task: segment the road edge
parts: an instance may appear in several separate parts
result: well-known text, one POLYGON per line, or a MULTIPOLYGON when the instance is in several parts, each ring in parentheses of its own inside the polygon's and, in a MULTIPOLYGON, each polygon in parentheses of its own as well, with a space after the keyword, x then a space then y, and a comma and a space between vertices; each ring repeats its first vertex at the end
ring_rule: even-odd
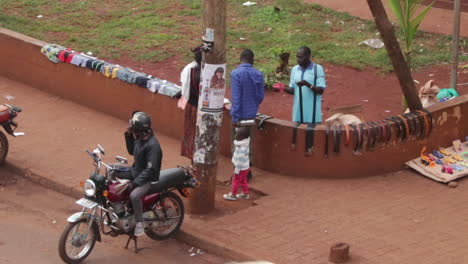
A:
MULTIPOLYGON (((185 228, 181 228, 180 232, 175 237, 175 239, 181 242, 195 246, 205 251, 215 255, 231 259, 235 261, 246 261, 255 259, 255 258, 229 247, 223 243, 206 235, 194 230, 189 231, 191 223, 184 222, 185 228)), ((13 161, 6 161, 2 167, 11 172, 27 179, 39 185, 76 199, 82 198, 83 194, 78 188, 70 187, 56 181, 52 180, 47 177, 36 172, 30 168, 24 168, 13 161)))

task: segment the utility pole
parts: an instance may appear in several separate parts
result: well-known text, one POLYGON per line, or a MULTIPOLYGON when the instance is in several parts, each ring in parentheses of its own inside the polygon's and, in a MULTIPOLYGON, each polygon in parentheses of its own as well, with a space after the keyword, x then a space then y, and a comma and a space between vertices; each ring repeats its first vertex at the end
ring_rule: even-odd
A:
POLYGON ((451 88, 452 88, 456 90, 457 88, 457 83, 458 61, 459 40, 460 28, 460 0, 455 0, 454 3, 454 27, 452 43, 452 51, 451 72, 451 88))
POLYGON ((381 35, 387 51, 392 63, 400 84, 403 94, 406 99, 408 107, 412 112, 423 108, 419 97, 409 68, 407 64, 395 35, 393 27, 389 20, 386 12, 381 0, 367 0, 368 4, 376 23, 378 29, 381 35))
POLYGON ((197 125, 195 141, 195 151, 193 159, 193 165, 196 171, 196 176, 200 183, 199 187, 193 190, 189 204, 189 211, 193 214, 204 214, 208 213, 214 209, 217 166, 218 161, 217 159, 220 129, 222 122, 226 81, 226 10, 227 0, 203 0, 203 26, 204 30, 203 43, 203 57, 200 86, 200 96, 197 115, 197 125))

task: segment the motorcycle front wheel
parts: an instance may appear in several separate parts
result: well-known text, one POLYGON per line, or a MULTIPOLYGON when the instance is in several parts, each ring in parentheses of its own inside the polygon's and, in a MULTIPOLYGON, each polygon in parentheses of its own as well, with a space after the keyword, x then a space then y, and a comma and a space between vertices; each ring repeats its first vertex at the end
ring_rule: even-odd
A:
POLYGON ((9 148, 9 145, 8 140, 5 134, 1 131, 0 132, 0 165, 1 165, 5 162, 9 148))
POLYGON ((96 234, 94 234, 94 229, 88 225, 87 219, 83 219, 73 223, 69 223, 63 232, 60 238, 59 243, 59 254, 62 260, 69 264, 77 264, 82 262, 91 252, 95 244, 96 240, 96 234))
POLYGON ((179 196, 172 192, 168 192, 160 201, 160 205, 165 209, 166 213, 165 215, 163 208, 155 208, 154 211, 160 220, 152 222, 148 227, 145 232, 151 239, 156 240, 165 240, 172 236, 179 231, 183 221, 184 217, 184 206, 182 201, 179 196))

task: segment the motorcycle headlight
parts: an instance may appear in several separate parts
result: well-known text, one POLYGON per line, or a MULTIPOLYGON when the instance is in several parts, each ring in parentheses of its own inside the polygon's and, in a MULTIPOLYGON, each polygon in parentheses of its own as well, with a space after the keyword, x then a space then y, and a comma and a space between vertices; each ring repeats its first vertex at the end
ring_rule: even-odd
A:
POLYGON ((94 196, 94 195, 96 192, 96 186, 94 182, 90 180, 86 180, 84 184, 84 190, 86 195, 89 196, 94 196))

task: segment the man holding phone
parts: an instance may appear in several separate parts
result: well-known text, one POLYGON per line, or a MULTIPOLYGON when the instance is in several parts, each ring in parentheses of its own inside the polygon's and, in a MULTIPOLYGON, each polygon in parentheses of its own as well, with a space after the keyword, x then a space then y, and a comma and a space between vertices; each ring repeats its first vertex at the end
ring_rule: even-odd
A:
POLYGON ((321 65, 314 63, 310 60, 311 55, 311 51, 309 47, 304 46, 299 48, 296 55, 298 65, 294 66, 291 72, 289 87, 285 89, 285 92, 294 95, 294 99, 292 121, 298 123, 321 123, 322 119, 321 102, 321 97, 326 87, 325 74, 323 67, 321 65))
MULTIPOLYGON (((292 116, 292 121, 296 123, 296 127, 303 123, 308 125, 308 133, 306 139, 306 152, 312 152, 313 142, 313 127, 318 123, 322 123, 322 118, 321 103, 322 95, 326 87, 325 74, 324 70, 322 66, 311 61, 311 51, 309 47, 303 46, 298 49, 296 56, 298 65, 294 66, 291 72, 289 87, 285 89, 285 92, 294 95, 293 111, 292 116)), ((296 142, 296 131, 294 129, 292 146, 295 146, 296 142)))

